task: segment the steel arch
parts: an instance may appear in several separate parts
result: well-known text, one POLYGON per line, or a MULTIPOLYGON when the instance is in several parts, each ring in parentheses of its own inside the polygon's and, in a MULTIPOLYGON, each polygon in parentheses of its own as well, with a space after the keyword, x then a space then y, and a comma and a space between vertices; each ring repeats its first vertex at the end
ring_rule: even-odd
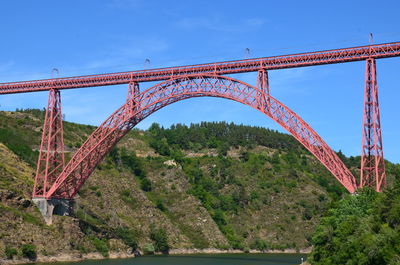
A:
POLYGON ((284 105, 263 91, 243 82, 229 77, 214 75, 190 75, 179 77, 162 82, 139 93, 137 82, 130 84, 130 90, 134 94, 128 97, 127 103, 123 105, 110 116, 93 132, 64 168, 49 191, 43 196, 47 198, 72 198, 94 170, 97 165, 117 142, 138 123, 154 112, 172 103, 189 98, 206 96, 224 98, 236 101, 249 106, 263 113, 275 121, 290 133, 323 164, 350 193, 354 192, 357 186, 354 176, 334 152, 310 126, 296 114, 284 105))

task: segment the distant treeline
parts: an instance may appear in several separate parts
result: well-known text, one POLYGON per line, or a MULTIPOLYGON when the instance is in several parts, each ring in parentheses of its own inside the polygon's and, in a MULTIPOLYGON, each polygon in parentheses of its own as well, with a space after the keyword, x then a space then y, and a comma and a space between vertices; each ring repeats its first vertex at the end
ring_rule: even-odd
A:
POLYGON ((258 127, 242 125, 237 125, 233 123, 221 122, 202 122, 198 124, 192 124, 189 126, 181 124, 172 125, 170 128, 165 128, 155 123, 148 129, 156 143, 153 144, 156 149, 160 149, 165 141, 171 146, 175 146, 186 150, 191 149, 216 148, 223 149, 227 147, 252 147, 259 145, 276 149, 302 149, 301 145, 292 137, 288 134, 280 133, 274 130, 258 127))

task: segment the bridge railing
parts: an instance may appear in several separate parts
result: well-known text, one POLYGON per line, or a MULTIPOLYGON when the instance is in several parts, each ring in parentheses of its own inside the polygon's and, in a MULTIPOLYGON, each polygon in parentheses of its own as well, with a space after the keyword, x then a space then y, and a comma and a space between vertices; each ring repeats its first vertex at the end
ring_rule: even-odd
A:
POLYGON ((390 57, 400 56, 400 42, 392 42, 394 43, 379 44, 349 48, 310 52, 286 55, 240 60, 211 63, 172 67, 134 71, 103 74, 61 78, 5 83, 0 83, 0 94, 23 93, 27 92, 42 91, 53 89, 65 89, 125 84, 132 82, 162 81, 173 77, 197 74, 221 74, 219 75, 258 71, 260 69, 272 70, 317 65, 348 62, 364 60, 368 58, 372 58, 376 59, 390 57))

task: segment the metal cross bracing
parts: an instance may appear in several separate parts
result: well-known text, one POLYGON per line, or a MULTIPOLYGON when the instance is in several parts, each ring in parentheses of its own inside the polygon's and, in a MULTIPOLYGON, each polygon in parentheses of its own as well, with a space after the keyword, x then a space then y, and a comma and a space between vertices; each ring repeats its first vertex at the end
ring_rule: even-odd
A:
POLYGON ((375 59, 371 58, 366 60, 366 75, 365 79, 364 102, 363 120, 362 139, 361 169, 359 186, 362 187, 366 186, 375 188, 375 190, 379 191, 386 186, 386 177, 384 161, 382 138, 381 131, 380 114, 378 94, 378 88, 376 70, 376 64, 375 59))
POLYGON ((365 60, 370 58, 375 59, 400 56, 400 42, 388 43, 347 48, 303 53, 288 55, 222 62, 173 67, 135 71, 104 74, 41 80, 6 83, 0 83, 0 94, 7 94, 40 91, 46 91, 52 89, 65 89, 126 84, 133 82, 162 81, 175 77, 197 74, 215 74, 222 75, 247 72, 254 72, 262 69, 271 70, 318 65, 358 61, 365 60))
POLYGON ((136 89, 135 96, 111 115, 105 122, 98 127, 75 154, 60 174, 47 194, 48 198, 72 198, 107 153, 124 135, 138 123, 154 112, 168 105, 181 100, 196 97, 220 97, 236 101, 249 106, 263 113, 278 123, 290 133, 324 165, 349 192, 354 192, 357 187, 355 178, 339 158, 312 128, 291 110, 262 90, 232 78, 212 75, 195 75, 164 81, 138 94, 136 89), (269 102, 269 106, 259 103, 265 100, 269 102))
POLYGON ((32 197, 46 197, 48 191, 51 187, 56 179, 62 171, 64 166, 64 149, 61 102, 60 91, 53 89, 49 91, 48 104, 45 114, 44 125, 43 129, 36 174, 32 197))
POLYGON ((266 106, 267 109, 270 109, 270 102, 269 98, 270 92, 269 81, 268 74, 267 70, 263 69, 259 70, 258 73, 256 87, 260 90, 260 94, 256 97, 260 100, 259 104, 263 110, 266 106), (262 92, 264 92, 267 96, 268 97, 264 97, 261 93, 262 92))

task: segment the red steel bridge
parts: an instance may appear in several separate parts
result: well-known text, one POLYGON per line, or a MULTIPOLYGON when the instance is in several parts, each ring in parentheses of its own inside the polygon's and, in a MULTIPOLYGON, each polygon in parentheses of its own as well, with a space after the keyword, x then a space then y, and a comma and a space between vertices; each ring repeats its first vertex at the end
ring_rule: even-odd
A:
POLYGON ((364 186, 373 187, 377 192, 386 186, 386 179, 381 132, 376 69, 376 59, 400 56, 400 42, 390 43, 269 57, 183 66, 115 73, 7 83, 0 83, 0 94, 26 93, 40 91, 49 91, 48 100, 33 193, 33 198, 45 200, 60 199, 72 199, 77 192, 108 152, 138 123, 159 109, 178 101, 195 97, 220 97, 236 101, 249 106, 265 114, 283 127, 319 160, 346 189, 351 193, 364 186), (358 61, 366 61, 363 122, 362 127, 362 148, 360 177, 358 181, 335 153, 313 129, 294 112, 270 95, 268 71, 281 69, 358 61), (126 102, 103 122, 89 137, 86 141, 75 153, 70 161, 65 165, 63 136, 62 113, 60 91, 64 89, 115 85, 128 84, 128 90, 126 102), (227 76, 234 73, 258 72, 257 83, 255 87, 227 76), (159 81, 156 85, 142 91, 139 87, 140 82, 159 81))

